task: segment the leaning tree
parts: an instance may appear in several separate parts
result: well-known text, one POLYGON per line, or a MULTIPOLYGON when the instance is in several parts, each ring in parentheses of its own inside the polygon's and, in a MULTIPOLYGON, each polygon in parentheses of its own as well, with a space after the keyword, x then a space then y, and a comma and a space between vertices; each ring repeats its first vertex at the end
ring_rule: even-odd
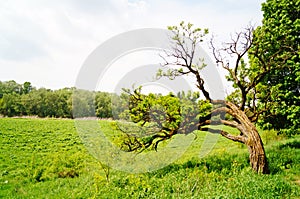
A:
POLYGON ((125 143, 128 151, 144 150, 151 147, 156 149, 159 143, 172 137, 177 134, 187 134, 197 130, 218 133, 227 139, 245 144, 248 148, 250 156, 249 158, 252 169, 259 173, 268 173, 269 169, 263 144, 255 125, 257 122, 263 126, 267 123, 278 129, 299 129, 299 37, 297 29, 299 29, 299 0, 294 4, 289 1, 278 2, 274 0, 269 0, 263 5, 264 17, 263 25, 255 29, 251 25, 232 36, 231 41, 217 45, 213 38, 210 42, 213 56, 217 64, 227 72, 226 79, 232 83, 234 90, 226 99, 213 99, 211 93, 207 87, 205 79, 201 72, 206 65, 204 60, 197 57, 197 47, 208 34, 208 29, 193 28, 193 24, 181 22, 179 26, 172 26, 167 28, 173 33, 172 39, 173 51, 161 55, 164 61, 162 69, 158 71, 158 77, 166 77, 173 79, 179 76, 190 76, 194 77, 198 90, 202 93, 205 100, 197 100, 186 97, 179 99, 172 95, 165 96, 149 95, 142 95, 139 88, 132 92, 126 91, 130 96, 130 113, 134 121, 144 127, 145 137, 129 136, 128 129, 121 129, 128 135, 125 143), (235 134, 225 131, 222 127, 223 125, 235 128, 241 133, 235 134), (249 55, 250 64, 245 63, 249 55))
POLYGON ((172 95, 165 96, 145 95, 141 94, 140 88, 133 91, 126 90, 130 97, 130 113, 134 121, 144 127, 146 137, 139 137, 128 134, 126 129, 122 130, 128 135, 125 144, 128 151, 144 150, 151 147, 156 149, 159 143, 178 134, 186 134, 198 130, 218 133, 231 140, 245 144, 248 148, 250 155, 250 163, 253 170, 259 173, 268 173, 269 169, 263 144, 255 124, 268 125, 278 129, 288 129, 294 133, 299 130, 299 79, 299 0, 287 1, 268 0, 263 5, 264 16, 263 25, 255 29, 250 26, 232 36, 231 41, 218 46, 214 40, 210 42, 213 56, 217 64, 227 72, 226 79, 232 83, 234 90, 226 99, 213 99, 201 71, 206 66, 202 59, 196 59, 197 47, 208 33, 208 29, 193 28, 193 24, 181 22, 179 26, 172 26, 168 29, 173 32, 172 40, 173 51, 161 55, 164 61, 162 70, 158 70, 158 76, 173 79, 179 76, 184 76, 188 75, 194 77, 198 90, 203 94, 205 101, 185 98, 181 99, 176 98, 172 95), (222 129, 222 125, 235 128, 241 133, 233 134, 222 129), (245 60, 249 60, 251 64, 247 64, 245 60))
MULTIPOLYGON (((247 75, 252 73, 247 73, 250 69, 245 63, 243 58, 251 47, 253 39, 253 28, 250 27, 232 37, 232 41, 228 43, 224 43, 221 48, 217 48, 211 40, 213 55, 216 62, 228 72, 228 78, 238 90, 233 94, 240 94, 239 98, 230 96, 228 100, 220 99, 213 99, 210 92, 207 88, 206 83, 201 71, 206 65, 203 59, 196 57, 197 47, 208 33, 208 29, 193 28, 193 24, 181 22, 179 26, 172 26, 167 28, 173 33, 172 40, 173 50, 170 52, 164 52, 161 56, 165 62, 162 65, 162 69, 157 72, 158 77, 166 77, 173 79, 179 76, 184 76, 188 75, 194 77, 197 88, 203 95, 205 99, 197 102, 194 100, 174 100, 174 96, 170 95, 163 99, 162 96, 147 96, 142 94, 138 88, 132 92, 126 90, 130 95, 130 112, 135 122, 140 124, 145 127, 149 126, 152 128, 146 128, 146 138, 141 139, 130 135, 125 143, 128 147, 129 151, 143 149, 152 147, 156 149, 159 143, 172 137, 177 134, 186 134, 191 133, 195 130, 207 131, 220 134, 227 139, 247 145, 250 155, 250 162, 254 171, 261 173, 269 173, 268 165, 263 144, 259 134, 254 123, 257 119, 259 115, 252 106, 247 100, 264 75, 264 72, 256 71, 254 76, 247 75), (226 131, 222 127, 223 125, 235 128, 239 130, 240 134, 236 135, 226 131), (226 56, 231 56, 231 62, 226 61, 226 56)), ((126 129, 122 129, 126 134, 126 129)))

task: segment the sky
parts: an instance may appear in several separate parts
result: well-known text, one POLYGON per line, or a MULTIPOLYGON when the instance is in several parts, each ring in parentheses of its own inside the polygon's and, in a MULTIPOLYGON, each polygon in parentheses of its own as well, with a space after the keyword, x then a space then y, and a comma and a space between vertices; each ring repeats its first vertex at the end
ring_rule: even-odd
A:
MULTIPOLYGON (((177 25, 182 21, 191 22, 197 27, 209 28, 210 32, 222 39, 229 38, 232 33, 251 23, 260 25, 262 18, 261 6, 262 0, 185 0, 67 0, 0 0, 0 81, 14 80, 20 83, 27 81, 31 82, 34 86, 55 89, 74 86, 79 72, 87 57, 101 44, 116 35, 132 30, 143 28, 165 28, 170 25, 177 25)), ((144 65, 148 64, 146 59, 144 65)))

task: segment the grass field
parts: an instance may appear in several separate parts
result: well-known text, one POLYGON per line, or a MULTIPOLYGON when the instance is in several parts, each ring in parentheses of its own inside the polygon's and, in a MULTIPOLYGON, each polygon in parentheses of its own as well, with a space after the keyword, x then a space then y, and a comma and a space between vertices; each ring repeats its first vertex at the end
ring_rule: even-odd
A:
MULTIPOLYGON (((136 174, 128 173, 111 169, 93 157, 82 143, 77 131, 73 120, 57 119, 18 119, 0 118, 0 198, 300 198, 300 137, 287 138, 275 136, 275 132, 262 132, 262 137, 266 145, 266 150, 271 170, 271 175, 260 175, 254 174, 249 166, 247 149, 238 143, 234 143, 216 135, 210 136, 211 141, 218 140, 211 152, 210 146, 202 151, 202 155, 210 151, 204 158, 199 158, 199 152, 204 143, 206 134, 202 132, 196 132, 193 141, 181 158, 161 169, 151 172, 136 174)), ((110 134, 111 121, 98 121, 103 128, 106 134, 110 134)))

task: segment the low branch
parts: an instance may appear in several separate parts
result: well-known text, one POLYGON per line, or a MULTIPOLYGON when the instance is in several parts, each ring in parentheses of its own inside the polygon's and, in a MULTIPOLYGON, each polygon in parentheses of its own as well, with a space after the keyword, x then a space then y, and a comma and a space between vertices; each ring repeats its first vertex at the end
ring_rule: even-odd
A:
POLYGON ((244 129, 243 129, 242 125, 235 121, 221 120, 211 121, 213 120, 207 120, 204 122, 202 122, 200 127, 198 128, 201 129, 201 126, 210 125, 223 125, 235 128, 237 129, 242 133, 244 129))
POLYGON ((247 138, 243 136, 239 135, 236 136, 236 135, 229 134, 228 132, 221 130, 216 129, 212 129, 208 127, 205 127, 200 129, 202 131, 206 131, 211 133, 220 134, 224 137, 233 141, 238 142, 245 144, 247 142, 247 138))
POLYGON ((243 136, 239 135, 237 136, 230 134, 229 133, 222 130, 220 133, 222 136, 227 138, 233 141, 238 142, 245 144, 247 142, 247 138, 243 136))

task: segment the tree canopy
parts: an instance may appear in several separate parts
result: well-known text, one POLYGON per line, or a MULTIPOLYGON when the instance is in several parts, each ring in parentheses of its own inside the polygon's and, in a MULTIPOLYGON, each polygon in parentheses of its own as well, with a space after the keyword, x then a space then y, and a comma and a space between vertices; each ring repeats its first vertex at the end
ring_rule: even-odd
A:
POLYGON ((256 87, 253 94, 249 100, 256 101, 262 112, 260 119, 261 126, 268 128, 274 128, 288 134, 294 134, 299 132, 300 126, 300 39, 299 35, 300 29, 300 0, 268 0, 262 4, 263 18, 262 26, 256 28, 254 32, 253 44, 249 51, 250 63, 251 64, 250 71, 254 77, 257 71, 263 71, 262 81, 256 87))

